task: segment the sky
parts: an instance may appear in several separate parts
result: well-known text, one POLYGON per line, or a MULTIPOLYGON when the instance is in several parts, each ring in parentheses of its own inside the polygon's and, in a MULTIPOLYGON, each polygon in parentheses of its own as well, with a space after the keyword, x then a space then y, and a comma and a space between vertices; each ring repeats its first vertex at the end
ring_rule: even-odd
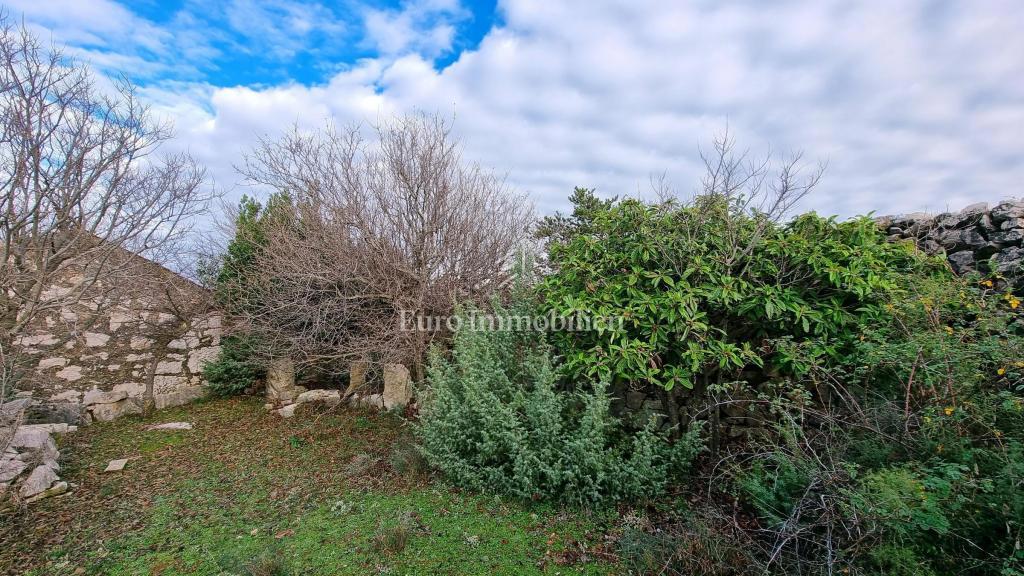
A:
POLYGON ((564 209, 574 186, 594 187, 600 195, 647 195, 653 178, 664 176, 681 196, 695 192, 701 173, 699 152, 727 127, 742 149, 783 157, 801 151, 809 162, 828 162, 822 183, 800 208, 844 217, 862 213, 934 212, 1024 195, 1024 3, 1020 0, 734 1, 442 0, 303 2, 296 0, 0 0, 9 15, 21 18, 41 35, 105 75, 123 74, 136 83, 155 113, 174 121, 176 136, 167 151, 187 150, 208 168, 211 180, 231 198, 250 192, 234 168, 258 137, 275 137, 293 125, 312 129, 326 124, 367 123, 416 110, 451 116, 468 158, 505 176, 510 184, 531 196, 541 213, 564 209))

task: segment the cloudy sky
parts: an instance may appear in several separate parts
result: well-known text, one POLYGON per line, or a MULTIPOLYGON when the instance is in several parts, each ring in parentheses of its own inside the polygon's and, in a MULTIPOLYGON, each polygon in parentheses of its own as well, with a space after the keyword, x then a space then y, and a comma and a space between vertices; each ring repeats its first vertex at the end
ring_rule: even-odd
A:
POLYGON ((803 207, 842 216, 875 210, 884 213, 942 209, 1024 195, 1024 3, 1020 0, 731 1, 646 0, 445 0, 301 2, 296 0, 0 0, 9 12, 105 74, 123 73, 139 84, 157 111, 175 120, 178 137, 174 146, 188 149, 208 167, 217 184, 234 196, 244 192, 232 167, 257 135, 274 135, 294 123, 312 128, 328 120, 370 122, 383 116, 416 109, 453 115, 470 157, 502 173, 518 188, 531 194, 542 211, 560 209, 574 186, 594 187, 606 195, 647 193, 651 176, 665 174, 681 194, 691 194, 699 177, 698 148, 728 125, 741 144, 759 153, 804 151, 807 158, 829 162, 824 182, 803 207))

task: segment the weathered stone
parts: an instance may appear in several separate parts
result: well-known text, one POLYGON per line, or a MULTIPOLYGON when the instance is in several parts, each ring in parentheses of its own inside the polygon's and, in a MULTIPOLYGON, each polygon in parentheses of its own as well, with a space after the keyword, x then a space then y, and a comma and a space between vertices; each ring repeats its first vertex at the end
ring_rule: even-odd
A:
POLYGON ((50 346, 58 343, 57 337, 52 334, 46 333, 41 334, 27 335, 19 337, 17 341, 18 345, 23 346, 50 346))
POLYGON ((185 385, 172 392, 158 394, 154 394, 154 400, 156 408, 160 409, 183 405, 189 403, 205 396, 206 392, 205 388, 200 385, 185 385))
POLYGON ((194 349, 189 355, 187 365, 190 372, 195 373, 201 372, 205 363, 215 361, 221 352, 221 346, 211 346, 209 347, 194 349))
POLYGON ((0 483, 5 483, 13 481, 16 478, 27 468, 27 464, 22 460, 15 458, 7 458, 0 460, 0 483))
POLYGON ((1008 230, 995 233, 991 236, 991 240, 1001 246, 1019 245, 1024 238, 1024 230, 1018 229, 1010 229, 1008 230))
POLYGON ((144 350, 149 349, 153 345, 154 341, 149 338, 141 336, 132 336, 130 340, 129 345, 132 350, 144 350))
POLYGON ((351 363, 349 367, 349 384, 344 394, 347 397, 366 388, 366 375, 369 364, 366 360, 359 360, 351 363))
POLYGON ((1020 201, 1003 201, 991 210, 991 216, 994 222, 1001 223, 1013 218, 1019 218, 1024 217, 1024 202, 1020 201))
POLYGON ((384 386, 382 398, 383 405, 385 409, 389 410, 406 406, 412 400, 413 392, 409 371, 406 366, 399 364, 385 364, 383 372, 384 386))
POLYGON ((92 418, 97 421, 111 421, 126 415, 133 414, 140 414, 142 410, 141 406, 127 399, 113 403, 95 404, 88 407, 88 411, 92 418))
POLYGON ((81 366, 74 365, 70 365, 55 373, 56 377, 72 382, 79 380, 83 377, 82 368, 81 366))
POLYGON ((128 397, 128 393, 123 390, 102 391, 97 388, 93 388, 85 393, 82 403, 87 406, 98 404, 110 404, 122 401, 128 397))
POLYGON ((300 393, 295 400, 296 404, 318 403, 331 407, 337 406, 341 401, 341 393, 337 390, 315 389, 300 393))
POLYGON ((128 459, 116 459, 110 461, 107 466, 104 470, 105 473, 122 471, 125 467, 128 462, 128 459))
POLYGON ((148 431, 163 430, 191 430, 193 427, 191 423, 187 422, 169 422, 171 423, 166 423, 147 426, 145 429, 148 431))
POLYGON ((171 360, 167 361, 158 362, 154 373, 163 375, 174 374, 180 374, 183 369, 183 365, 180 360, 176 361, 171 360))
POLYGON ((1000 230, 1004 230, 1024 229, 1024 217, 1017 217, 1013 218, 1010 218, 1004 221, 1000 225, 1000 230))
POLYGON ((26 499, 26 503, 30 503, 47 498, 57 496, 66 493, 69 488, 69 484, 64 481, 57 481, 49 488, 33 496, 26 499))
POLYGON ((48 434, 64 434, 69 432, 73 432, 78 429, 65 423, 46 423, 44 424, 28 424, 20 426, 19 429, 30 430, 37 430, 42 431, 48 434))
POLYGON ((943 246, 936 241, 932 239, 925 239, 918 244, 919 248, 927 254, 931 255, 935 255, 943 252, 943 246))
POLYGON ((63 367, 67 365, 69 361, 67 358, 59 357, 48 357, 46 358, 42 358, 39 362, 37 369, 42 370, 54 367, 63 367))
POLYGON ((289 358, 278 358, 273 361, 268 368, 265 381, 267 398, 272 402, 285 401, 291 401, 297 394, 295 390, 295 371, 294 362, 289 358))
POLYGON ((994 266, 994 271, 1002 275, 1013 275, 1019 272, 1024 256, 1024 249, 1017 247, 1010 247, 993 256, 992 263, 994 266))
POLYGON ((644 401, 646 398, 646 394, 639 391, 628 391, 625 396, 627 407, 631 409, 638 409, 642 406, 644 401))
POLYGON ((299 406, 299 404, 290 404, 277 410, 277 414, 283 418, 290 418, 294 415, 296 410, 299 406))
POLYGON ((370 408, 383 409, 384 407, 382 394, 361 395, 357 394, 350 397, 350 403, 355 406, 366 408, 370 408))
POLYGON ((955 274, 964 274, 974 269, 975 260, 973 252, 965 249, 964 251, 956 252, 948 256, 948 260, 955 274))
POLYGON ((83 335, 86 347, 97 347, 106 346, 110 339, 110 335, 94 332, 85 332, 83 335))
POLYGON ((57 474, 50 466, 40 465, 35 467, 22 483, 20 489, 20 496, 27 499, 42 493, 48 489, 59 480, 57 474))
POLYGON ((30 428, 21 425, 16 431, 10 442, 10 447, 22 452, 30 450, 40 452, 44 458, 56 457, 58 453, 55 443, 51 436, 46 430, 30 428))

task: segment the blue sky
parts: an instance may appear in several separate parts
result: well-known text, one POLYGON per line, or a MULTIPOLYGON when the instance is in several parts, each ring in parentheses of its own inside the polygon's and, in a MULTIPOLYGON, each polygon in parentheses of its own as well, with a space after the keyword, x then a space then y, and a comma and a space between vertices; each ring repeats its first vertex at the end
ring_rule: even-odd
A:
POLYGON ((278 134, 292 125, 314 129, 328 121, 366 123, 387 115, 423 110, 452 116, 468 157, 507 176, 509 183, 531 195, 542 212, 559 209, 574 186, 594 187, 605 194, 648 194, 651 178, 664 174, 682 196, 693 192, 700 174, 698 149, 726 126, 754 153, 804 151, 806 159, 829 161, 823 184, 802 207, 844 216, 871 211, 886 213, 944 209, 1024 195, 1024 2, 1017 0, 820 0, 809 1, 628 0, 439 0, 306 2, 299 0, 123 0, 0 0, 8 12, 103 74, 124 74, 136 82, 155 112, 175 122, 177 137, 168 150, 186 149, 206 165, 215 184, 235 197, 247 190, 234 169, 258 137, 278 134))

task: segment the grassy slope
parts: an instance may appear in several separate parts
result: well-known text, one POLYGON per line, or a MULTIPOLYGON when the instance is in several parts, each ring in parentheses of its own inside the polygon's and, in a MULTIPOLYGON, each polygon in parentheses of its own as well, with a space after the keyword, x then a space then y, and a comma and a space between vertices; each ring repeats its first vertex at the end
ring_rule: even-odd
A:
POLYGON ((387 415, 347 412, 324 416, 303 415, 284 421, 266 414, 255 400, 220 400, 164 411, 145 419, 131 418, 87 427, 63 439, 63 478, 78 485, 72 494, 37 503, 22 511, 0 510, 0 573, 59 574, 260 574, 254 566, 287 568, 286 574, 450 574, 611 573, 615 568, 578 551, 599 549, 599 527, 610 520, 536 505, 530 506, 451 491, 418 476, 397 474, 390 463, 394 442, 404 433, 401 420, 387 415), (374 537, 395 533, 394 526, 406 526, 408 539, 403 551, 379 550, 374 537), (196 428, 187 432, 143 431, 143 423, 191 420, 196 428), (134 457, 122 473, 101 474, 109 459, 134 457))

